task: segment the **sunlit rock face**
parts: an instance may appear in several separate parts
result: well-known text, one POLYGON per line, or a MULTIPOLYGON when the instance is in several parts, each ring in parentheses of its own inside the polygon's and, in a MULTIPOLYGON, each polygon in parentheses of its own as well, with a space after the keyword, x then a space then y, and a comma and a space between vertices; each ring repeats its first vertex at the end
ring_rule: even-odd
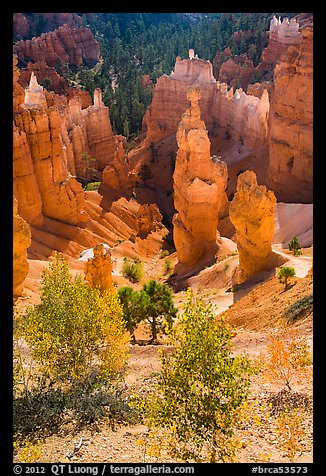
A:
POLYGON ((31 75, 34 71, 34 73, 40 83, 44 80, 46 81, 46 88, 53 91, 58 94, 65 94, 68 90, 68 84, 66 80, 58 74, 54 67, 49 67, 45 62, 34 63, 28 62, 26 68, 20 68, 20 74, 19 83, 22 87, 26 88, 31 80, 31 75))
POLYGON ((269 142, 269 182, 279 201, 303 203, 311 203, 313 198, 313 29, 309 26, 302 29, 300 35, 301 40, 299 45, 290 48, 276 67, 274 73, 274 81, 271 99, 269 142))
POLYGON ((153 170, 152 186, 166 193, 172 193, 172 177, 175 167, 175 161, 178 148, 176 140, 176 132, 183 113, 190 106, 186 95, 190 86, 197 86, 201 92, 199 103, 202 119, 205 123, 211 143, 212 154, 219 156, 228 165, 229 177, 228 195, 233 195, 236 185, 236 175, 241 167, 238 163, 240 158, 244 164, 247 159, 258 162, 257 168, 265 171, 260 173, 266 175, 268 163, 268 139, 269 95, 267 90, 263 89, 258 97, 246 94, 242 89, 229 89, 227 84, 216 81, 212 73, 212 64, 191 54, 189 59, 182 59, 177 57, 174 71, 169 75, 163 75, 158 79, 153 92, 153 99, 144 116, 140 149, 129 153, 133 167, 139 166, 146 164, 153 170), (157 164, 151 162, 153 148, 160 151, 157 164))
POLYGON ((173 178, 174 188, 174 205, 177 212, 173 218, 173 234, 179 262, 186 265, 194 265, 197 261, 209 252, 213 257, 218 248, 218 239, 217 228, 219 213, 225 208, 227 200, 225 191, 227 182, 227 165, 217 158, 211 158, 210 151, 210 143, 207 130, 204 122, 201 118, 199 103, 201 92, 199 88, 194 87, 189 89, 187 97, 191 105, 183 115, 177 131, 177 138, 178 150, 173 178))
POLYGON ((274 233, 274 211, 276 200, 273 191, 267 190, 265 186, 258 185, 255 173, 249 170, 238 176, 237 190, 230 205, 229 212, 230 219, 236 230, 236 238, 239 255, 239 267, 238 280, 241 282, 261 271, 268 269, 271 263, 272 255, 272 244, 274 233))
POLYGON ((18 213, 18 203, 16 197, 13 200, 13 294, 15 297, 21 295, 23 291, 23 283, 28 273, 29 267, 27 259, 27 249, 30 245, 31 241, 31 234, 29 225, 26 222, 18 213))
POLYGON ((136 230, 140 236, 147 236, 150 232, 155 231, 161 222, 163 218, 156 204, 142 204, 139 209, 136 216, 136 230))
POLYGON ((264 74, 264 80, 273 80, 273 73, 275 65, 280 61, 282 55, 286 53, 289 47, 298 45, 300 42, 299 24, 295 18, 291 18, 290 20, 286 17, 282 19, 275 16, 271 19, 268 35, 268 45, 263 51, 259 65, 257 66, 257 70, 264 74))
MULTIPOLYGON (((75 224, 85 223, 87 216, 83 210, 84 204, 84 193, 81 186, 70 173, 68 155, 72 150, 66 147, 63 134, 66 115, 66 109, 61 106, 48 107, 44 89, 38 84, 36 76, 32 73, 29 85, 25 91, 24 102, 17 105, 14 111, 14 126, 13 149, 14 192, 18 200, 18 207, 20 215, 30 224, 42 227, 44 216, 68 223, 75 224)), ((19 78, 14 64, 14 81, 19 78)), ((19 85, 15 84, 17 90, 19 85)))
POLYGON ((30 61, 36 63, 41 62, 45 63, 49 66, 55 67, 58 62, 63 63, 69 63, 77 66, 82 65, 84 61, 90 65, 94 65, 98 62, 100 55, 100 48, 98 43, 89 29, 83 27, 77 28, 72 28, 64 24, 52 32, 44 33, 40 37, 35 37, 29 40, 23 40, 17 41, 14 45, 13 50, 22 65, 26 65, 30 61))
POLYGON ((19 214, 32 225, 42 226, 46 217, 74 225, 80 225, 86 223, 90 217, 84 212, 85 199, 81 184, 75 178, 84 179, 88 160, 93 159, 94 166, 100 172, 114 159, 119 147, 119 141, 113 136, 108 109, 103 103, 100 89, 94 91, 94 104, 83 108, 81 95, 75 93, 69 100, 64 96, 49 92, 39 85, 36 75, 32 72, 28 87, 24 91, 18 83, 19 75, 16 64, 18 60, 14 60, 14 191, 19 201, 19 214))
POLYGON ((112 262, 110 253, 105 249, 103 244, 100 244, 93 248, 93 257, 88 259, 85 265, 85 279, 89 285, 91 287, 100 289, 100 291, 105 291, 113 286, 112 277, 112 262))

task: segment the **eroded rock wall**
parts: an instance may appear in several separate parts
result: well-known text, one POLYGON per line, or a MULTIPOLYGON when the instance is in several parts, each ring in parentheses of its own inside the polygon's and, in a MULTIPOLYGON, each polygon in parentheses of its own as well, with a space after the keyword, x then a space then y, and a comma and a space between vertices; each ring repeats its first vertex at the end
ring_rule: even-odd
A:
POLYGON ((13 199, 13 295, 16 297, 21 295, 23 291, 23 283, 28 273, 29 267, 27 259, 27 249, 30 245, 31 241, 31 234, 29 225, 26 222, 18 213, 18 203, 15 197, 13 199))
POLYGON ((311 203, 313 198, 313 30, 310 26, 301 30, 301 41, 298 46, 289 48, 287 53, 275 68, 274 75, 274 81, 271 99, 269 143, 269 172, 270 186, 276 193, 278 200, 286 202, 311 203))
POLYGON ((58 94, 64 94, 68 89, 68 84, 66 80, 58 74, 54 67, 50 67, 45 63, 31 63, 29 62, 26 67, 21 69, 20 72, 19 84, 25 89, 29 84, 32 72, 34 72, 37 78, 40 83, 44 80, 46 80, 46 88, 55 92, 58 94))
POLYGON ((128 160, 128 157, 125 152, 123 141, 118 141, 118 146, 114 153, 113 161, 108 165, 106 165, 103 171, 102 178, 101 188, 113 193, 125 196, 130 196, 133 186, 135 185, 136 177, 132 172, 132 170, 128 160))
POLYGON ((58 62, 63 63, 69 63, 77 66, 82 65, 84 61, 90 65, 94 65, 98 62, 100 54, 100 46, 89 29, 83 27, 77 28, 72 28, 64 24, 52 32, 44 33, 40 37, 35 37, 29 40, 20 40, 14 44, 13 50, 22 65, 27 65, 28 62, 39 63, 45 63, 51 67, 55 67, 58 62))
POLYGON ((241 89, 234 91, 228 88, 227 84, 216 81, 212 74, 212 66, 210 62, 193 57, 193 59, 183 59, 177 58, 175 69, 169 76, 164 75, 157 80, 152 101, 145 114, 143 124, 143 133, 145 137, 138 151, 132 151, 129 155, 132 165, 136 169, 138 165, 148 164, 152 172, 151 186, 166 193, 171 193, 172 176, 175 165, 175 158, 177 150, 177 145, 175 140, 177 127, 183 113, 189 106, 187 95, 188 88, 193 85, 198 86, 202 94, 199 103, 202 118, 207 128, 212 147, 212 153, 221 156, 222 160, 226 162, 229 168, 231 195, 235 186, 234 177, 243 166, 239 164, 239 160, 245 162, 246 158, 250 160, 259 162, 259 167, 266 173, 268 162, 268 130, 269 98, 267 90, 259 97, 248 95, 241 89), (152 153, 152 149, 156 149, 156 160, 152 153))
POLYGON ((283 20, 274 16, 270 23, 270 28, 268 34, 268 46, 263 50, 260 62, 256 70, 263 74, 263 79, 266 81, 273 80, 273 73, 275 65, 279 62, 283 54, 285 54, 290 46, 297 46, 300 42, 299 24, 294 17, 289 20, 286 16, 283 20))
POLYGON ((162 221, 162 216, 156 204, 142 204, 139 209, 136 216, 136 227, 137 233, 141 236, 147 235, 151 232, 157 229, 157 228, 162 221))

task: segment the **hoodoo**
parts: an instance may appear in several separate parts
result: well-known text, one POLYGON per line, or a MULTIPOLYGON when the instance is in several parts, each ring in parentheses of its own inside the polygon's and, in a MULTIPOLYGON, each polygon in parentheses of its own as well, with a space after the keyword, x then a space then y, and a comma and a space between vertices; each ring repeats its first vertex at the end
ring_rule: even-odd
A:
POLYGON ((239 175, 237 185, 237 191, 230 205, 229 211, 230 219, 236 230, 236 238, 239 254, 238 282, 244 281, 255 274, 270 267, 272 258, 272 243, 274 232, 274 208, 276 201, 273 191, 267 190, 265 186, 258 185, 255 173, 249 170, 239 175))
POLYGON ((173 176, 174 184, 174 204, 177 211, 173 219, 173 234, 179 262, 186 265, 194 265, 205 255, 214 256, 218 246, 217 241, 218 237, 217 228, 219 215, 226 206, 227 198, 225 191, 227 183, 227 167, 225 163, 217 158, 210 157, 210 142, 204 121, 201 120, 199 102, 201 96, 200 89, 196 87, 191 87, 188 92, 187 97, 191 104, 190 108, 184 113, 178 127, 177 134, 178 153, 177 154, 175 171, 173 176))
POLYGON ((101 291, 108 289, 113 286, 112 279, 112 263, 110 253, 106 251, 103 244, 99 244, 93 248, 93 252, 94 256, 91 258, 89 258, 85 265, 85 279, 91 287, 97 288, 101 291))

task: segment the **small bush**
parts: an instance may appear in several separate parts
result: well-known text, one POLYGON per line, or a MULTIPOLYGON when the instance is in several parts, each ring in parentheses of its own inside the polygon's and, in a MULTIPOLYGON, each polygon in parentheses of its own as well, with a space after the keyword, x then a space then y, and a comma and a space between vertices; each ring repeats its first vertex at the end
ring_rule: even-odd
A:
POLYGON ((100 182, 93 182, 85 184, 83 188, 84 188, 85 191, 97 191, 100 184, 100 182))
POLYGON ((262 365, 264 379, 273 383, 277 382, 283 384, 291 391, 293 381, 301 382, 310 377, 311 371, 309 367, 311 363, 311 359, 308 346, 305 338, 297 336, 293 330, 280 329, 271 333, 269 337, 270 342, 268 346, 266 355, 260 355, 260 361, 262 365))
POLYGON ((123 266, 122 267, 121 272, 124 277, 135 283, 140 281, 143 276, 143 267, 142 262, 138 259, 140 258, 136 258, 132 261, 127 258, 124 258, 123 266))
POLYGON ((172 260, 170 259, 166 259, 165 263, 164 264, 164 272, 167 273, 172 269, 172 260))
POLYGON ((167 250, 162 250, 160 254, 160 257, 161 259, 169 255, 171 253, 167 250))
POLYGON ((292 250, 293 255, 296 256, 302 255, 301 246, 297 236, 296 236, 289 242, 288 247, 288 248, 291 252, 292 250))
POLYGON ((148 283, 144 284, 142 291, 146 293, 149 299, 148 304, 145 310, 145 318, 149 323, 152 336, 151 341, 156 343, 158 331, 159 332, 167 333, 171 328, 177 313, 177 308, 174 307, 171 291, 167 285, 158 283, 158 282, 152 279, 148 283))
POLYGON ((33 435, 41 429, 42 437, 52 435, 59 431, 62 426, 68 423, 73 423, 75 430, 79 430, 104 418, 108 418, 112 425, 116 422, 131 422, 135 419, 134 411, 129 407, 128 402, 129 397, 123 384, 115 382, 111 384, 106 381, 95 379, 91 381, 77 382, 71 386, 64 388, 55 388, 51 386, 46 389, 35 388, 23 395, 14 399, 13 403, 14 433, 16 442, 20 443, 29 435, 33 435))
POLYGON ((313 294, 312 294, 305 296, 297 300, 295 303, 288 307, 284 313, 284 317, 288 318, 291 322, 293 322, 300 318, 304 317, 305 315, 313 309, 313 294))
POLYGON ((293 410, 286 409, 278 417, 276 420, 276 433, 279 446, 283 450, 284 456, 291 462, 293 462, 296 455, 305 449, 305 445, 303 443, 306 433, 304 425, 304 415, 301 410, 302 409, 297 408, 293 410))
POLYGON ((277 276, 280 283, 283 284, 284 284, 285 289, 287 289, 289 285, 289 281, 290 281, 292 277, 294 277, 296 273, 294 268, 285 266, 280 267, 280 268, 277 276))
POLYGON ((147 294, 143 291, 138 292, 127 286, 119 288, 118 293, 120 301, 123 307, 123 316, 127 330, 130 332, 133 342, 135 342, 134 332, 136 328, 138 323, 145 319, 146 315, 146 310, 149 304, 149 298, 147 294))

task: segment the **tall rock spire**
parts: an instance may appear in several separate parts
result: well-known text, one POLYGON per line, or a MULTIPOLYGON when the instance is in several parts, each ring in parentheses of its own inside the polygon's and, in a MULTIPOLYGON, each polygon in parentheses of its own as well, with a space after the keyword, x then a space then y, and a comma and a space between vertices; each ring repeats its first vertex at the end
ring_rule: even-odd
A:
POLYGON ((205 123, 201 120, 199 102, 201 95, 200 89, 192 86, 188 91, 187 97, 191 104, 189 109, 184 113, 178 127, 177 134, 178 149, 175 170, 173 177, 174 183, 174 205, 177 211, 173 218, 174 228, 173 232, 179 263, 191 266, 195 264, 202 258, 213 257, 218 248, 218 236, 217 228, 219 213, 226 205, 227 199, 225 191, 227 183, 227 165, 220 160, 211 158, 210 153, 211 146, 205 123))

